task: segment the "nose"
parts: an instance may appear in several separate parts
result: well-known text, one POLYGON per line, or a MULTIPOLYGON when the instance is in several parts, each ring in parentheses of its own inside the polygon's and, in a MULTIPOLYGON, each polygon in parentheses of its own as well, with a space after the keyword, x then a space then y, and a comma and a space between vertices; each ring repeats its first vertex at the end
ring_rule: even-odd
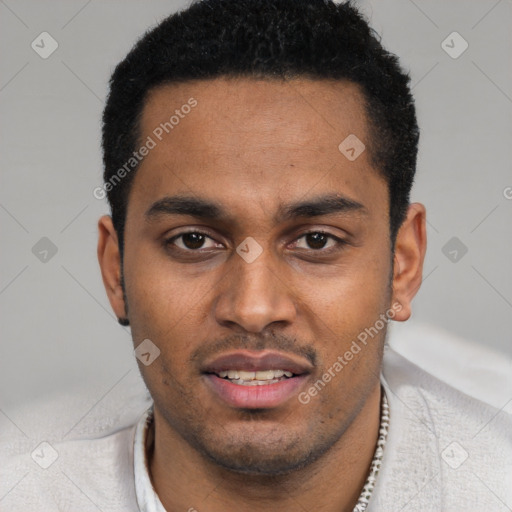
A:
POLYGON ((234 323, 248 332, 259 333, 272 324, 279 323, 288 325, 293 322, 296 316, 296 306, 293 299, 293 292, 289 283, 285 282, 285 276, 269 250, 264 250, 257 259, 249 263, 237 254, 233 254, 230 263, 231 267, 225 276, 215 303, 215 314, 217 322, 224 326, 232 328, 234 323))

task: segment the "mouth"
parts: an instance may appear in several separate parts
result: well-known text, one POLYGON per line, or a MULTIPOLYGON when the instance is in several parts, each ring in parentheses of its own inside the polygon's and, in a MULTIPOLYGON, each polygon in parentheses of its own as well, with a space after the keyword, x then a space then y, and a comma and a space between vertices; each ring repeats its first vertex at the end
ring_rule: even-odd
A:
POLYGON ((245 351, 238 351, 218 357, 212 361, 205 364, 202 371, 208 386, 218 398, 231 407, 250 409, 274 408, 283 404, 293 396, 303 384, 313 368, 309 362, 297 357, 270 351, 257 352, 245 351))
POLYGON ((292 372, 280 369, 278 370, 267 369, 267 370, 252 371, 234 370, 227 370, 217 373, 218 377, 229 380, 231 383, 246 386, 253 386, 268 385, 276 383, 294 376, 292 372))

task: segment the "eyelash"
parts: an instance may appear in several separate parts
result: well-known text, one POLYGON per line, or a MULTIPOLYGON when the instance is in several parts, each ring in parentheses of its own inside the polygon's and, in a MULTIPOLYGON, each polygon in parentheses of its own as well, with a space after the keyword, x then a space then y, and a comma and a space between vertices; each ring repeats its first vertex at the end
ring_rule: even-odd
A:
MULTIPOLYGON (((320 230, 311 230, 303 233, 295 239, 295 242, 308 235, 313 234, 319 234, 324 235, 328 238, 336 242, 336 246, 328 249, 304 249, 314 253, 329 254, 343 248, 348 243, 344 240, 335 236, 328 232, 320 230)), ((163 245, 167 248, 173 245, 172 249, 188 253, 200 253, 205 250, 199 249, 185 249, 175 246, 174 241, 188 234, 196 234, 204 236, 212 240, 215 240, 208 233, 196 230, 190 230, 192 231, 183 232, 165 240, 163 245)))

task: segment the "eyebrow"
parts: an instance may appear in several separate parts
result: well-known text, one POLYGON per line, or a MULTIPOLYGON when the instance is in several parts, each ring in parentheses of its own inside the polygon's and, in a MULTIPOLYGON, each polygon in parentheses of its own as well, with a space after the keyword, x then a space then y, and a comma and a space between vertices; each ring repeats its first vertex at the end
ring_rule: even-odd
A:
MULTIPOLYGON (((363 204, 339 194, 328 194, 280 206, 274 220, 279 223, 301 217, 309 218, 333 214, 355 212, 367 214, 367 209, 363 204)), ((226 212, 222 205, 214 201, 198 198, 191 196, 176 195, 162 198, 151 205, 151 207, 146 211, 145 216, 148 221, 159 218, 163 215, 180 215, 196 217, 200 219, 230 221, 234 218, 226 212)))

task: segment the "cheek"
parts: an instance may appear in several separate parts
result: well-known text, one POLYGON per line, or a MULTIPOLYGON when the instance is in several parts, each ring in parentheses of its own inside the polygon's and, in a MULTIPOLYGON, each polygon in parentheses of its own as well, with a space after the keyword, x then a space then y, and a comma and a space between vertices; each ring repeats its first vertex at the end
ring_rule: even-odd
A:
POLYGON ((306 278, 301 285, 303 299, 314 311, 320 317, 335 328, 333 332, 343 332, 346 327, 365 324, 370 321, 374 322, 379 315, 387 310, 391 293, 389 276, 390 272, 390 262, 381 254, 373 256, 367 254, 363 255, 361 250, 361 256, 355 256, 351 262, 337 267, 326 276, 313 278, 306 278))
MULTIPOLYGON (((191 371, 187 363, 192 351, 203 342, 206 335, 204 326, 213 288, 218 279, 206 272, 201 276, 193 276, 176 266, 171 267, 170 263, 160 258, 153 258, 141 256, 139 261, 147 261, 144 265, 135 265, 135 257, 131 262, 127 262, 126 272, 128 307, 133 341, 135 347, 145 339, 150 339, 161 350, 161 356, 149 367, 141 366, 141 372, 150 388, 160 387, 171 380, 173 375, 180 375, 183 381, 183 373, 191 371)), ((179 389, 178 385, 174 382, 173 389, 179 389)))
POLYGON ((125 270, 125 278, 130 317, 134 319, 134 323, 150 324, 157 328, 160 324, 168 329, 194 311, 214 282, 213 278, 206 273, 201 276, 191 276, 189 271, 182 266, 172 265, 169 259, 162 253, 153 247, 144 248, 140 246, 139 250, 135 251, 126 259, 125 270))
POLYGON ((345 396, 347 389, 367 389, 373 385, 377 376, 387 324, 381 320, 381 316, 389 309, 389 264, 384 257, 364 259, 360 264, 341 269, 339 275, 321 283, 317 281, 315 289, 319 290, 309 304, 309 316, 306 322, 316 338, 322 340, 317 346, 321 356, 321 374, 331 371, 332 376, 326 395, 336 394, 336 400, 348 407, 352 403, 350 397, 345 396))
POLYGON ((389 307, 389 264, 383 257, 366 259, 359 265, 355 265, 338 277, 321 284, 321 293, 317 293, 311 308, 309 320, 312 330, 322 341, 317 347, 321 354, 321 365, 317 378, 329 380, 321 395, 317 406, 325 411, 326 419, 336 423, 350 411, 354 411, 360 398, 367 396, 378 382, 380 361, 387 324, 382 319, 389 307))

